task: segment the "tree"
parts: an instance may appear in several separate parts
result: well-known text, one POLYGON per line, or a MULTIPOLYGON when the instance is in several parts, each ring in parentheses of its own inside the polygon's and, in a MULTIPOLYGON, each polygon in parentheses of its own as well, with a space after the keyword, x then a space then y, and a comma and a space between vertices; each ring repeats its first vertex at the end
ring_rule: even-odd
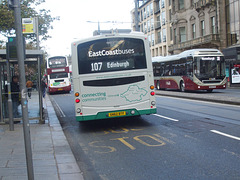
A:
MULTIPOLYGON (((54 20, 57 20, 57 18, 50 15, 50 10, 42 9, 41 9, 37 11, 35 8, 36 7, 42 3, 46 1, 44 0, 20 0, 21 6, 21 14, 22 18, 27 18, 38 17, 39 24, 38 26, 39 30, 39 34, 41 38, 41 40, 46 40, 51 37, 48 34, 48 30, 53 28, 51 24, 54 20)), ((0 33, 5 36, 8 36, 14 34, 15 32, 13 11, 8 9, 8 0, 4 0, 0 1, 0 33)), ((36 39, 34 34, 28 34, 30 35, 25 35, 26 37, 30 42, 31 45, 36 39)), ((0 46, 2 42, 0 40, 0 46)))

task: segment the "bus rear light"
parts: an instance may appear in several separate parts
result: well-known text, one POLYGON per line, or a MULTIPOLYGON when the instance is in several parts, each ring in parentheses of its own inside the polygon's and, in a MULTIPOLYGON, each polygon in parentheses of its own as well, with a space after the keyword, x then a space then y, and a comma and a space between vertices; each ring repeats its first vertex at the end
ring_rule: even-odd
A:
POLYGON ((79 93, 77 91, 75 94, 75 97, 78 97, 79 95, 79 93))
POLYGON ((134 115, 135 113, 134 109, 133 111, 132 109, 131 114, 134 115))
POLYGON ((81 111, 81 109, 79 108, 77 108, 77 113, 80 113, 81 111))
POLYGON ((153 84, 152 86, 151 84, 150 89, 153 90, 154 88, 153 84))
POLYGON ((76 99, 75 102, 78 103, 80 102, 80 99, 76 99))
POLYGON ((153 91, 150 93, 153 97, 155 94, 155 92, 153 91))

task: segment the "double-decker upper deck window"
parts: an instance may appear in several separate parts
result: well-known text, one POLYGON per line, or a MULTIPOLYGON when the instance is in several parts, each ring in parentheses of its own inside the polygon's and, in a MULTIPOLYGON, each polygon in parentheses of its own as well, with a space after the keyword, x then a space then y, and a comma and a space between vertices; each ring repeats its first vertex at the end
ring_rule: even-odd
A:
POLYGON ((50 58, 48 60, 48 64, 49 68, 53 68, 66 67, 67 65, 67 61, 65 57, 59 56, 60 57, 56 57, 50 58))
POLYGON ((79 74, 96 73, 114 71, 120 71, 138 69, 143 69, 147 68, 145 49, 143 40, 139 39, 129 38, 108 38, 104 39, 96 40, 84 43, 78 45, 77 49, 78 53, 78 64, 79 74))

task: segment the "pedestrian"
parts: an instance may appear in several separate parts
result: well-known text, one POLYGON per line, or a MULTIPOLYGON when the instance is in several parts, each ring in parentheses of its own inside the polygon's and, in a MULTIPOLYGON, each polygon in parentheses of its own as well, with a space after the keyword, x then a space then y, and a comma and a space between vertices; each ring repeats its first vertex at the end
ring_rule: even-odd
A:
POLYGON ((11 97, 12 101, 13 113, 13 118, 17 118, 18 116, 18 107, 20 104, 20 96, 19 92, 20 92, 19 84, 19 80, 17 76, 13 76, 12 78, 12 82, 10 83, 11 89, 11 97))
POLYGON ((31 95, 33 84, 33 82, 29 79, 26 83, 26 85, 28 93, 28 96, 31 100, 31 95))
POLYGON ((43 98, 45 98, 46 90, 47 86, 44 78, 42 78, 41 82, 41 86, 42 94, 43 98))

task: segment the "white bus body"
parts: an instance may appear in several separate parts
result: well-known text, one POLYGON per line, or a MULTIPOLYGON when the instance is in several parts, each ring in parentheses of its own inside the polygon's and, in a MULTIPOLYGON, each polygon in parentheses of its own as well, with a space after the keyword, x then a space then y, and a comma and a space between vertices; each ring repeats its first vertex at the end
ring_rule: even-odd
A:
POLYGON ((149 42, 145 36, 129 33, 131 34, 96 36, 85 40, 77 41, 72 43, 72 68, 75 99, 75 103, 76 121, 82 121, 119 117, 138 116, 140 115, 156 113, 156 109, 154 93, 154 86, 151 56, 149 46, 149 42))

